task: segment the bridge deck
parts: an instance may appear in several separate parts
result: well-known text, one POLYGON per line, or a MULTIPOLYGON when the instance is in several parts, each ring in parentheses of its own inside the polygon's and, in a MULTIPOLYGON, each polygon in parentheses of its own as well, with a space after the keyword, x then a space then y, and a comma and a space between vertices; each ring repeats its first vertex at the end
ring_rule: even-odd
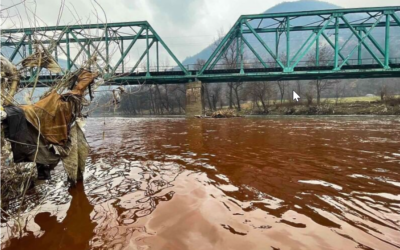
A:
MULTIPOLYGON (((244 74, 240 74, 240 69, 229 69, 211 70, 207 71, 202 75, 197 75, 197 71, 190 70, 188 75, 181 71, 168 71, 150 72, 150 76, 146 76, 146 72, 132 73, 124 74, 120 73, 115 75, 115 80, 111 80, 107 81, 108 84, 119 85, 133 85, 145 82, 145 84, 172 84, 185 83, 196 80, 196 79, 206 83, 213 82, 226 82, 249 81, 267 81, 290 80, 334 79, 370 78, 377 78, 400 77, 400 63, 395 64, 390 64, 390 69, 385 70, 376 65, 349 65, 345 66, 339 71, 334 71, 331 66, 309 67, 297 67, 294 72, 288 73, 282 73, 282 68, 257 68, 245 69, 244 74)), ((44 87, 56 81, 61 76, 57 75, 43 75, 39 77, 39 87, 44 87)), ((28 84, 29 77, 27 77, 21 81, 28 84)))

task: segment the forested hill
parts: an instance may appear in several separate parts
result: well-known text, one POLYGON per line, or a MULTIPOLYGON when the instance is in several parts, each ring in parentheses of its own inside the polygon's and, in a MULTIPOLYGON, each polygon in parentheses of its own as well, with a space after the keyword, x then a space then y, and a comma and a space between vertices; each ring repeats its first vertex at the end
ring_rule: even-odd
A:
MULTIPOLYGON (((288 2, 281 3, 267 10, 262 13, 280 13, 284 12, 303 11, 319 10, 330 9, 338 9, 343 7, 329 3, 321 1, 311 0, 302 0, 304 1, 288 2)), ((207 60, 210 56, 214 48, 214 44, 210 44, 207 48, 204 49, 196 55, 186 58, 183 62, 184 65, 192 64, 196 64, 197 59, 207 60)), ((245 14, 252 14, 250 13, 242 13, 245 14)))

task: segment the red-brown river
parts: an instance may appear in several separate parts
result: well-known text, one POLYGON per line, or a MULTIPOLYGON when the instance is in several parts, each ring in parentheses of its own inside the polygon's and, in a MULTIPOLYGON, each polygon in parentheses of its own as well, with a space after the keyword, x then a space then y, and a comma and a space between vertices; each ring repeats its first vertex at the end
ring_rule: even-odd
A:
POLYGON ((159 118, 88 118, 86 132, 92 151, 87 161, 84 183, 69 190, 62 165, 56 168, 51 181, 36 186, 27 196, 28 205, 21 220, 23 227, 21 238, 12 221, 2 221, 2 246, 6 249, 73 249, 168 249, 172 250, 189 249, 258 249, 262 250, 293 249, 373 249, 388 250, 400 248, 400 117, 297 117, 210 119, 159 118))

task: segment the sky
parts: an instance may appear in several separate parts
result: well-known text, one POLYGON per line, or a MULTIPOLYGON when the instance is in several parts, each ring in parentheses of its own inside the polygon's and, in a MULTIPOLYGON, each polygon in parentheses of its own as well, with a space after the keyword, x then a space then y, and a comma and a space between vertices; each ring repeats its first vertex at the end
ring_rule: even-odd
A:
MULTIPOLYGON (((220 32, 228 31, 241 14, 255 14, 260 13, 284 1, 280 0, 65 0, 65 6, 58 24, 75 24, 77 19, 84 23, 95 23, 104 21, 111 22, 139 21, 146 20, 150 23, 178 58, 181 62, 187 57, 195 54, 215 41, 220 32), (96 16, 100 16, 102 20, 97 20, 96 16), (104 16, 102 8, 106 14, 104 16)), ((21 0, 1 0, 1 6, 2 28, 9 28, 14 25, 29 27, 33 22, 33 12, 38 18, 36 26, 47 25, 56 25, 62 0, 28 0, 20 5, 21 0), (16 7, 5 9, 15 4, 16 7)), ((327 2, 341 6, 345 8, 400 5, 399 0, 325 0, 327 2)))

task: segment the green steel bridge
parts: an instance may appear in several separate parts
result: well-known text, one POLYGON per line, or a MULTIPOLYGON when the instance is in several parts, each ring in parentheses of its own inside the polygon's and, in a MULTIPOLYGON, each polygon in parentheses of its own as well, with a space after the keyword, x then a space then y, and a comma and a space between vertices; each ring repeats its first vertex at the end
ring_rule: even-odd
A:
POLYGON ((96 54, 97 60, 94 68, 100 71, 109 84, 120 85, 143 83, 150 84, 163 84, 186 83, 194 81, 209 82, 268 81, 324 79, 375 78, 400 77, 400 6, 390 7, 347 9, 248 15, 241 16, 225 36, 219 40, 218 44, 206 61, 192 65, 183 65, 151 25, 147 21, 95 24, 6 29, 1 30, 1 53, 15 64, 35 52, 35 48, 44 47, 59 63, 62 69, 61 74, 51 74, 45 69, 31 69, 21 81, 26 85, 37 77, 41 86, 49 85, 67 72, 75 70, 96 54), (173 65, 162 64, 162 57, 172 59, 173 65))

